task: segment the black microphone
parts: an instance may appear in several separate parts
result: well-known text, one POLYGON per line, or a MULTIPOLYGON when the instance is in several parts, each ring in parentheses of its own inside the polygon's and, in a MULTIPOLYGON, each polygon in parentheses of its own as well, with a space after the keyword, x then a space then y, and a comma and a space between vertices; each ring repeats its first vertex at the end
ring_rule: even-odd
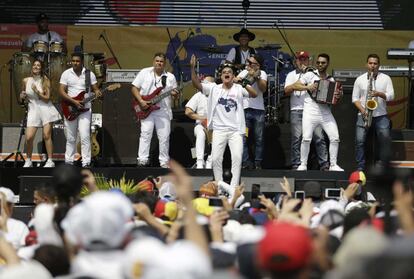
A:
POLYGON ((84 51, 84 39, 82 34, 81 38, 80 45, 82 52, 84 51))

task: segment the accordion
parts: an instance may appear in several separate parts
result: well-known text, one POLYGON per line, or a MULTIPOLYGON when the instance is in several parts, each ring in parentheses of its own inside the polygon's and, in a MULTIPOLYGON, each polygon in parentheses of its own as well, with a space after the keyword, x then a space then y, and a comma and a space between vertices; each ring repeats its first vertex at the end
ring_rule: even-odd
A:
POLYGON ((309 92, 310 95, 312 99, 313 99, 318 103, 335 105, 337 102, 337 98, 334 97, 334 93, 340 91, 342 86, 339 82, 334 82, 327 80, 317 80, 319 81, 315 81, 315 82, 318 86, 316 90, 312 92, 309 92))

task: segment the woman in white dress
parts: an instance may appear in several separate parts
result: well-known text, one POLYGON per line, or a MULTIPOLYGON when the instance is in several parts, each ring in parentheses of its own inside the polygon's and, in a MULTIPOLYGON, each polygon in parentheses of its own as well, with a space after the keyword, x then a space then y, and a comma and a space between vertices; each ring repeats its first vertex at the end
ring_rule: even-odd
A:
POLYGON ((54 167, 55 165, 52 159, 53 150, 52 137, 52 123, 62 118, 59 113, 50 100, 50 80, 44 73, 43 61, 35 60, 32 65, 32 69, 31 76, 23 79, 22 84, 23 90, 20 95, 20 101, 22 102, 26 101, 28 105, 27 125, 26 134, 26 141, 27 159, 23 167, 32 167, 33 165, 31 160, 33 147, 33 140, 38 128, 43 127, 43 137, 46 148, 48 159, 43 167, 54 167))

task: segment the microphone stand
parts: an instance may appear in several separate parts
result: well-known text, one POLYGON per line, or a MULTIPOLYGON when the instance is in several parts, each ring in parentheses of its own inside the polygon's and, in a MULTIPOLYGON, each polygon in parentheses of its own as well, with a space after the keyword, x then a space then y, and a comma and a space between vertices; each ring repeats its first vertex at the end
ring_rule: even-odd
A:
POLYGON ((292 57, 296 57, 295 53, 290 44, 288 40, 286 35, 282 32, 280 28, 279 29, 278 21, 276 21, 272 27, 272 28, 276 27, 282 38, 284 42, 285 42, 289 49, 291 53, 292 57))
POLYGON ((99 39, 102 38, 103 38, 104 41, 109 50, 116 62, 119 68, 119 69, 123 69, 122 68, 119 62, 117 57, 114 52, 108 39, 107 38, 105 30, 102 30, 104 31, 100 34, 99 39))

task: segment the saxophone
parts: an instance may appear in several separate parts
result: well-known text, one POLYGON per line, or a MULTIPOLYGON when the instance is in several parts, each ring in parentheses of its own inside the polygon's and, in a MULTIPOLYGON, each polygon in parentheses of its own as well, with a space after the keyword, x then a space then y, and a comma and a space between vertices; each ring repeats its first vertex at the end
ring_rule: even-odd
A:
POLYGON ((365 105, 365 115, 364 124, 365 128, 369 128, 371 126, 372 122, 373 113, 376 108, 377 108, 378 104, 378 103, 374 97, 372 96, 373 82, 374 77, 373 72, 371 72, 369 78, 368 84, 367 95, 365 105))

